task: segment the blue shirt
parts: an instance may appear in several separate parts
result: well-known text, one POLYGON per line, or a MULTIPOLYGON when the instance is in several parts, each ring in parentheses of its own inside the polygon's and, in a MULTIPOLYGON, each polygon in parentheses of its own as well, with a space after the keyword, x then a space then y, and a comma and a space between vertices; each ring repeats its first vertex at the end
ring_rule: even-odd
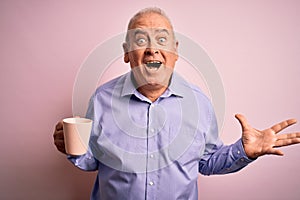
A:
POLYGON ((76 166, 83 170, 90 171, 98 170, 97 176, 92 193, 91 199, 104 200, 131 200, 154 199, 171 200, 175 199, 196 200, 198 195, 197 186, 197 177, 199 172, 205 175, 231 173, 239 170, 252 161, 245 154, 241 140, 229 146, 223 145, 218 135, 216 118, 210 101, 198 88, 188 83, 174 72, 168 88, 154 103, 140 93, 135 87, 131 71, 99 87, 91 98, 86 118, 93 119, 93 127, 91 132, 88 152, 81 156, 68 156, 69 160, 76 166))

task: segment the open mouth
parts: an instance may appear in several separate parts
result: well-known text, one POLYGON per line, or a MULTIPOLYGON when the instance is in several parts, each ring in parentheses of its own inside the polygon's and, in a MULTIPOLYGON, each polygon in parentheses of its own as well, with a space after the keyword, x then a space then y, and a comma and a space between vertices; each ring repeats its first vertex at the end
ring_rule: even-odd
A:
POLYGON ((146 66, 151 69, 157 69, 161 66, 162 62, 158 61, 148 61, 150 62, 146 62, 146 66))

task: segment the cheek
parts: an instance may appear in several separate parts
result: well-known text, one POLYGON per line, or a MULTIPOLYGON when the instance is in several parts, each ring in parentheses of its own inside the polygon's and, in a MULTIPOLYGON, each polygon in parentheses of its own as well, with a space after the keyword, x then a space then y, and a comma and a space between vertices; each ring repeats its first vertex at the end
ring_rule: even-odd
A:
POLYGON ((132 51, 128 53, 129 59, 131 66, 136 66, 141 64, 143 58, 144 52, 140 50, 134 50, 136 51, 132 51))
POLYGON ((166 63, 167 67, 174 68, 175 66, 175 64, 178 58, 178 55, 173 53, 166 53, 165 55, 166 63))

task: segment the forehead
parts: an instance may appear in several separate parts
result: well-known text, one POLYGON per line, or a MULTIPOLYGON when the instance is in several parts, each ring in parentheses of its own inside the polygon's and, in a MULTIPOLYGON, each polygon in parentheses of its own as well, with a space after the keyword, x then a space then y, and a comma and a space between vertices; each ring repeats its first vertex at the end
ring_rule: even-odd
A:
POLYGON ((152 28, 167 29, 171 30, 172 28, 172 27, 169 21, 163 16, 159 14, 155 13, 147 13, 138 17, 132 24, 129 28, 130 29, 135 29, 140 28, 145 29, 152 28))

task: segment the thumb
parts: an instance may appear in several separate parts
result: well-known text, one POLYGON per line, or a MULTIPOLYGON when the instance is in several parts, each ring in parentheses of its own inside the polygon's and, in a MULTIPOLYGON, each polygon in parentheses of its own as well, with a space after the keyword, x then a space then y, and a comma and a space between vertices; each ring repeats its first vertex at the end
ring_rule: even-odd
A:
POLYGON ((249 128, 249 125, 246 118, 241 114, 236 114, 235 117, 239 122, 242 128, 242 131, 244 131, 249 128))

